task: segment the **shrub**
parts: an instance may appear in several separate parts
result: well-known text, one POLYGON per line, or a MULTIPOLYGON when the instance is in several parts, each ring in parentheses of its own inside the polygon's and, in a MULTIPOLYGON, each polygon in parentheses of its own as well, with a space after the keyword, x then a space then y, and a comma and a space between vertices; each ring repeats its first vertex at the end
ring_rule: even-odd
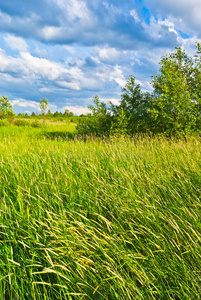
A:
POLYGON ((0 119, 0 127, 5 126, 9 126, 10 125, 8 120, 6 119, 0 119))
POLYGON ((43 126, 45 125, 40 122, 36 120, 30 124, 32 127, 36 128, 40 128, 45 127, 43 126))
POLYGON ((15 126, 30 126, 30 123, 28 121, 19 119, 17 120, 15 120, 14 123, 15 126))
POLYGON ((110 134, 111 124, 112 119, 108 108, 106 103, 100 101, 98 95, 93 98, 94 105, 91 105, 88 107, 91 111, 93 113, 86 118, 80 118, 78 124, 76 128, 78 134, 92 135, 97 136, 107 136, 110 134))

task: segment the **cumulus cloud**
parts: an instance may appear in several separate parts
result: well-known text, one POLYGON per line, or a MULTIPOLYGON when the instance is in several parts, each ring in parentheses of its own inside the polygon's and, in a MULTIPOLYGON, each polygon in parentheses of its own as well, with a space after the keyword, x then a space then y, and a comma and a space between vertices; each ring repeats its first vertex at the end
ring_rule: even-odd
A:
POLYGON ((90 112, 88 108, 83 107, 79 106, 65 106, 61 108, 61 111, 65 111, 65 109, 67 109, 71 112, 72 112, 76 115, 86 114, 90 112))
MULTIPOLYGON (((165 43, 164 35, 150 37, 150 33, 142 24, 143 20, 134 1, 128 0, 126 4, 121 4, 117 2, 105 0, 106 1, 72 0, 48 0, 34 1, 34 3, 28 5, 29 1, 21 0, 23 6, 19 8, 19 3, 14 0, 11 8, 9 1, 0 4, 0 12, 3 16, 0 19, 0 30, 5 30, 6 27, 9 32, 26 37, 34 38, 43 42, 49 43, 69 45, 78 44, 88 46, 94 45, 107 46, 122 49, 138 49, 146 45, 151 45, 154 39, 159 39, 161 43, 165 43), (45 9, 39 9, 40 6, 45 9), (25 6, 27 9, 25 12, 25 6)), ((173 32, 169 43, 175 43, 173 32)), ((164 26, 164 34, 165 32, 165 24, 164 26)))
POLYGON ((39 103, 38 103, 35 101, 28 100, 22 99, 14 99, 16 100, 12 100, 10 101, 13 106, 16 106, 26 108, 28 107, 33 108, 39 109, 39 103))
POLYGON ((196 32, 196 33, 199 37, 201 36, 200 32, 201 20, 201 1, 199 0, 176 0, 178 1, 170 0, 162 0, 164 1, 156 0, 151 1, 146 0, 145 2, 148 7, 150 8, 151 12, 156 14, 157 11, 158 16, 168 16, 169 19, 173 21, 176 25, 178 29, 187 31, 189 33, 196 32))
POLYGON ((16 50, 23 52, 26 52, 28 50, 28 46, 27 44, 22 38, 14 36, 9 34, 5 37, 4 38, 6 42, 11 49, 16 50))

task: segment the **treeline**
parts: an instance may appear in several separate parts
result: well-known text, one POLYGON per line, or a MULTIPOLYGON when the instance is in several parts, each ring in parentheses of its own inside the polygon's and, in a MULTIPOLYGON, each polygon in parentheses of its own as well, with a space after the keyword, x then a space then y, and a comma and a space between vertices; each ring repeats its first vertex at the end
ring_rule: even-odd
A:
MULTIPOLYGON (((53 113, 49 110, 48 111, 45 115, 45 118, 48 119, 57 118, 61 118, 74 117, 74 116, 73 112, 70 112, 70 111, 66 109, 64 112, 65 113, 59 112, 57 111, 53 113)), ((44 116, 44 114, 43 113, 33 112, 29 115, 28 113, 20 113, 16 116, 18 117, 21 118, 41 118, 41 120, 44 116)))
POLYGON ((172 135, 184 135, 194 133, 199 133, 201 129, 201 46, 198 42, 196 45, 197 51, 193 57, 188 56, 186 52, 180 47, 176 47, 174 51, 161 58, 159 74, 152 76, 151 83, 153 89, 153 93, 143 92, 139 84, 136 84, 135 76, 130 76, 125 86, 122 90, 121 100, 119 105, 108 104, 101 102, 98 96, 93 97, 94 104, 89 107, 91 113, 89 117, 84 119, 80 119, 77 128, 78 134, 92 134, 98 136, 104 135, 108 136, 112 134, 127 134, 131 135, 137 133, 148 133, 172 135))

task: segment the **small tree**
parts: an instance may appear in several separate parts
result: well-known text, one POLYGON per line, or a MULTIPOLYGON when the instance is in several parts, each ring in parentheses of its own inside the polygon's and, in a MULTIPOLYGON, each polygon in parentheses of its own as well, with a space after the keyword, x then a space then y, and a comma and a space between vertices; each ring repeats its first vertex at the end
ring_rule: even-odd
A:
POLYGON ((63 114, 64 117, 72 117, 75 115, 67 109, 66 108, 63 114))
POLYGON ((43 116, 43 122, 44 120, 45 112, 46 112, 48 105, 48 99, 44 98, 42 99, 40 99, 39 107, 40 107, 41 112, 43 116))
POLYGON ((0 99, 0 119, 13 119, 15 115, 13 111, 12 106, 8 98, 9 97, 3 96, 0 99))

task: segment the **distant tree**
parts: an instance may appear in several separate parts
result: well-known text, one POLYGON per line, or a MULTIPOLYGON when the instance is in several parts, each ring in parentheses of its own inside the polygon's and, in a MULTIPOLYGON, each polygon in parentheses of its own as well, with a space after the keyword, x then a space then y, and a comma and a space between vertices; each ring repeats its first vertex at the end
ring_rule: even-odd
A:
POLYGON ((35 112, 32 112, 31 116, 34 117, 36 116, 35 112))
POLYGON ((10 119, 14 118, 15 115, 13 111, 12 106, 8 98, 9 97, 3 96, 1 97, 0 98, 0 119, 10 119))
POLYGON ((53 115, 53 117, 59 117, 60 115, 58 111, 56 111, 53 115))
POLYGON ((40 99, 40 101, 39 105, 42 115, 44 116, 46 112, 48 105, 48 99, 44 98, 42 99, 40 99))
POLYGON ((67 109, 66 108, 63 114, 64 117, 73 117, 74 116, 73 112, 71 112, 67 109))
POLYGON ((64 113, 63 114, 64 117, 68 117, 70 112, 68 109, 65 109, 64 113))

